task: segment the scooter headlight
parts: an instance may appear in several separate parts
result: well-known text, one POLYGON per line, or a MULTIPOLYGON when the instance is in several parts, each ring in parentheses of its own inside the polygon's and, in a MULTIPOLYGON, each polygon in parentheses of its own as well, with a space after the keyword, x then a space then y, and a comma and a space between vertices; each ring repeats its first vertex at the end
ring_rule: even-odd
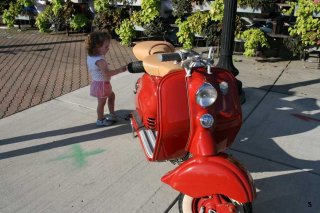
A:
POLYGON ((198 104, 202 107, 207 107, 211 105, 216 101, 217 97, 217 92, 215 88, 210 84, 208 83, 204 83, 199 89, 196 94, 196 100, 198 104))
POLYGON ((202 126, 202 127, 206 128, 210 128, 213 124, 214 123, 214 119, 212 115, 208 114, 203 114, 205 115, 202 115, 200 119, 200 123, 202 126))

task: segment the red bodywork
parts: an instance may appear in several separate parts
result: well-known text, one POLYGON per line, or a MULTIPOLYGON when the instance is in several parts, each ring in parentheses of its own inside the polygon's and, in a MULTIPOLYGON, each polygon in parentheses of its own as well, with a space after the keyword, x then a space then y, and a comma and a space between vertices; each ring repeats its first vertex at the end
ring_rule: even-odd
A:
POLYGON ((197 198, 203 197, 215 194, 222 194, 239 202, 243 203, 252 202, 256 195, 256 192, 252 182, 253 181, 246 171, 246 169, 235 159, 225 154, 220 154, 216 156, 204 157, 200 156, 191 158, 172 171, 168 172, 161 180, 182 193, 197 198))
MULTIPOLYGON (((153 158, 147 158, 151 161, 158 161, 169 160, 184 157, 188 151, 194 155, 209 156, 214 155, 224 150, 231 145, 241 126, 242 116, 234 77, 226 71, 221 69, 213 69, 214 74, 208 75, 203 68, 199 68, 193 72, 191 77, 186 78, 184 70, 171 73, 163 77, 157 77, 144 74, 137 83, 138 87, 135 102, 137 111, 143 123, 146 128, 155 130, 157 133, 156 145, 153 158), (216 89, 218 93, 218 98, 214 104, 207 108, 203 108, 196 103, 195 95, 197 91, 201 86, 205 82, 211 83, 216 89), (210 114, 215 118, 215 123, 210 129, 205 129, 200 125, 199 118, 206 113, 210 114), (227 82, 229 86, 228 92, 225 96, 220 90, 219 85, 222 81, 227 82)), ((133 118, 133 125, 137 130, 137 124, 133 118)))
MULTIPOLYGON (((207 74, 206 68, 196 68, 192 70, 192 76, 185 77, 186 73, 184 70, 173 72, 168 74, 163 77, 152 76, 145 74, 137 81, 136 109, 140 122, 133 115, 132 124, 137 133, 142 128, 151 129, 156 134, 156 140, 152 156, 146 154, 149 161, 159 161, 172 160, 185 157, 189 152, 193 157, 186 161, 174 170, 165 175, 161 180, 177 190, 192 197, 196 197, 209 196, 215 194, 222 194, 241 202, 251 202, 255 196, 255 191, 251 177, 241 165, 227 155, 221 153, 232 144, 241 126, 242 120, 242 115, 235 78, 230 73, 225 70, 216 68, 212 68, 212 74, 207 74), (209 83, 217 89, 218 97, 214 104, 206 108, 201 107, 196 101, 196 94, 198 90, 204 83, 209 83), (207 129, 202 127, 200 123, 200 117, 205 114, 211 114, 214 119, 214 123, 212 127, 207 129), (224 91, 219 87, 221 82, 227 83, 228 89, 224 91)), ((138 134, 142 147, 143 147, 141 135, 138 134)))

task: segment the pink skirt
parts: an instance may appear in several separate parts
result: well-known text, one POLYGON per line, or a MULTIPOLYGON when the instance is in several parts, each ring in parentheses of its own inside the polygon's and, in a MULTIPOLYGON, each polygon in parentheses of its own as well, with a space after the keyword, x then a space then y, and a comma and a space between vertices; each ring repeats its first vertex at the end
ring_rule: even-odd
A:
POLYGON ((90 95, 94 97, 101 98, 106 98, 110 96, 112 92, 112 87, 109 81, 94 81, 91 83, 90 90, 90 95))

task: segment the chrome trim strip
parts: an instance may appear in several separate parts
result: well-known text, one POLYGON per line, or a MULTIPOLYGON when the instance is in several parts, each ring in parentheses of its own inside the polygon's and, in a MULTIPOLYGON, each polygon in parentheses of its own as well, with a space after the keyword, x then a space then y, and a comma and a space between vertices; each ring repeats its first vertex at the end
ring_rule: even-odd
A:
POLYGON ((154 150, 155 146, 156 138, 155 138, 152 130, 146 130, 147 133, 150 140, 152 146, 152 150, 154 150))
POLYGON ((148 157, 152 158, 153 156, 153 151, 152 151, 150 146, 149 145, 147 136, 145 131, 144 130, 140 130, 142 131, 139 131, 139 134, 141 138, 142 142, 143 145, 145 150, 148 157))

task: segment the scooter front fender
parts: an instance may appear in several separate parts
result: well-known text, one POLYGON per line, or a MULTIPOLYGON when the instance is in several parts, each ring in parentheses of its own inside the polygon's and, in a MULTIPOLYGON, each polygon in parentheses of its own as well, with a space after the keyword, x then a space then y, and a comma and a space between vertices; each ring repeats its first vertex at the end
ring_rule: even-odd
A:
POLYGON ((216 156, 210 156, 206 157, 200 156, 192 157, 179 166, 162 177, 161 180, 176 190, 191 197, 198 198, 215 194, 221 194, 238 201, 242 203, 252 202, 256 195, 256 191, 254 185, 252 177, 247 171, 237 160, 230 156, 224 153, 216 156))

